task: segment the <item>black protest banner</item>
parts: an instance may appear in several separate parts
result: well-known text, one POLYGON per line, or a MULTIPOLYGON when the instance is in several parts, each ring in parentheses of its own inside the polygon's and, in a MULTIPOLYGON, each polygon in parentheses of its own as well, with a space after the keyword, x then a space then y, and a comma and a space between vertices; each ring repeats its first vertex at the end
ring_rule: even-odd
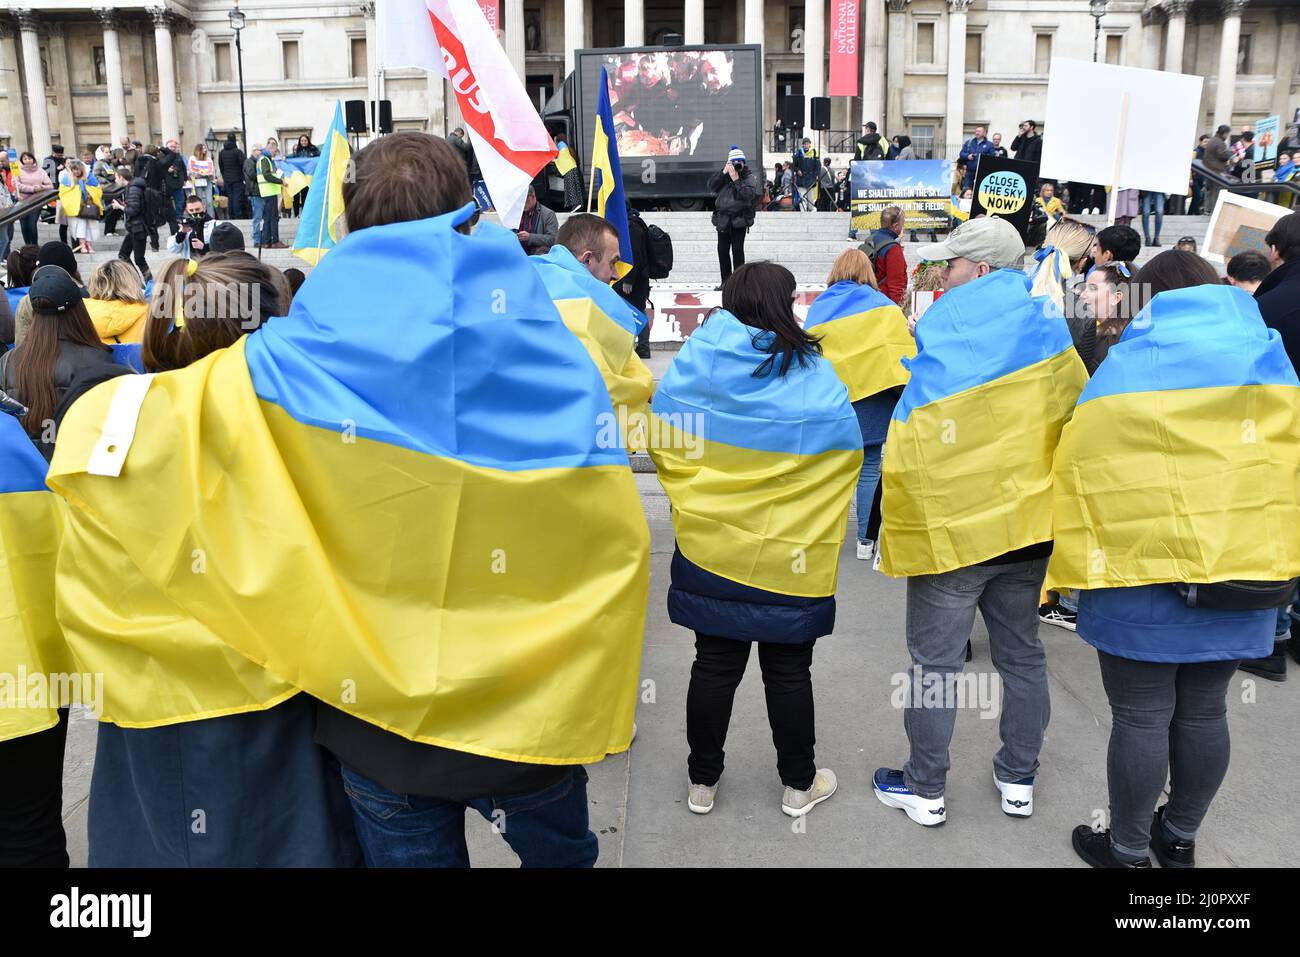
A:
POLYGON ((1034 193, 1037 182, 1039 165, 1035 163, 983 155, 978 158, 970 216, 983 215, 1004 218, 1011 222, 1026 242, 1030 216, 1035 198, 1034 193))

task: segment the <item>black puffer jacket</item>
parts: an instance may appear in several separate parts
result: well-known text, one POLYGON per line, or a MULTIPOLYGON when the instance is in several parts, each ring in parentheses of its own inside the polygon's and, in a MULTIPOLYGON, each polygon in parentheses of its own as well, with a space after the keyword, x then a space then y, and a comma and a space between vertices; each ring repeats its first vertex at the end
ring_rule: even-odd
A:
POLYGON ((243 182, 245 158, 243 151, 238 148, 234 141, 228 139, 218 154, 217 166, 222 179, 228 190, 235 184, 243 182))
POLYGON ((709 188, 715 195, 715 208, 712 218, 712 224, 718 231, 727 231, 742 227, 747 228, 753 225, 755 212, 759 199, 758 179, 746 165, 734 181, 724 172, 718 172, 711 177, 708 184, 709 188))

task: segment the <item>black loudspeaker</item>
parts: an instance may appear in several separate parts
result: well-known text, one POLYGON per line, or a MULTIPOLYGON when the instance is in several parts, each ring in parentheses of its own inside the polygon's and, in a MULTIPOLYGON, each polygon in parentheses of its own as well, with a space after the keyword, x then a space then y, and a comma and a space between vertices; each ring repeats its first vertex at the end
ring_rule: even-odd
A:
POLYGON ((388 134, 393 131, 392 110, 391 100, 379 100, 379 113, 377 127, 378 132, 382 134, 388 134))
POLYGON ((366 121, 366 104, 364 100, 347 100, 345 104, 345 125, 348 133, 360 134, 367 132, 366 121))
POLYGON ((811 103, 811 125, 814 130, 823 131, 829 130, 831 125, 830 112, 831 101, 829 97, 813 97, 811 103))
POLYGON ((782 102, 782 114, 780 118, 784 126, 788 129, 802 129, 804 121, 804 97, 800 95, 787 95, 782 102))

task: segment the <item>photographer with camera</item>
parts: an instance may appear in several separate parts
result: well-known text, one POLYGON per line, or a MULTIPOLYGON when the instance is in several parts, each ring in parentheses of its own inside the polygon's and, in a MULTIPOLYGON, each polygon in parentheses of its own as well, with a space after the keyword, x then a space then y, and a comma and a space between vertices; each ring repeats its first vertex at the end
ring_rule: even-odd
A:
POLYGON ((744 153, 738 146, 732 146, 721 170, 710 178, 708 187, 715 195, 712 223, 718 234, 718 252, 722 284, 726 282, 734 269, 744 264, 744 241, 747 230, 753 225, 756 207, 760 197, 758 179, 748 167, 744 153))
POLYGON ((183 219, 178 229, 168 240, 168 253, 188 259, 200 257, 209 251, 209 244, 216 221, 209 216, 203 199, 194 193, 186 197, 183 219))

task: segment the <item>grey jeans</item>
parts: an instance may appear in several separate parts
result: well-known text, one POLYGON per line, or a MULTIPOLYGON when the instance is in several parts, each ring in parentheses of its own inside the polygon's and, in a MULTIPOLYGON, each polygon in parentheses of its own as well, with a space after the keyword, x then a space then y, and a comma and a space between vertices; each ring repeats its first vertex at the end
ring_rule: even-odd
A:
MULTIPOLYGON (((1039 638, 1039 601, 1048 559, 1013 564, 972 566, 940 574, 907 579, 907 644, 913 661, 912 682, 921 681, 924 688, 943 681, 945 689, 953 687, 964 666, 965 649, 972 631, 977 607, 982 614, 989 633, 992 662, 1003 680, 999 731, 1003 745, 993 760, 996 778, 1009 783, 1034 775, 1050 713, 1045 650, 1039 638)), ((958 703, 952 694, 918 696, 914 689, 905 698, 904 723, 910 744, 910 757, 903 769, 905 783, 915 794, 928 799, 943 797, 949 763, 949 745, 954 729, 958 703)))

